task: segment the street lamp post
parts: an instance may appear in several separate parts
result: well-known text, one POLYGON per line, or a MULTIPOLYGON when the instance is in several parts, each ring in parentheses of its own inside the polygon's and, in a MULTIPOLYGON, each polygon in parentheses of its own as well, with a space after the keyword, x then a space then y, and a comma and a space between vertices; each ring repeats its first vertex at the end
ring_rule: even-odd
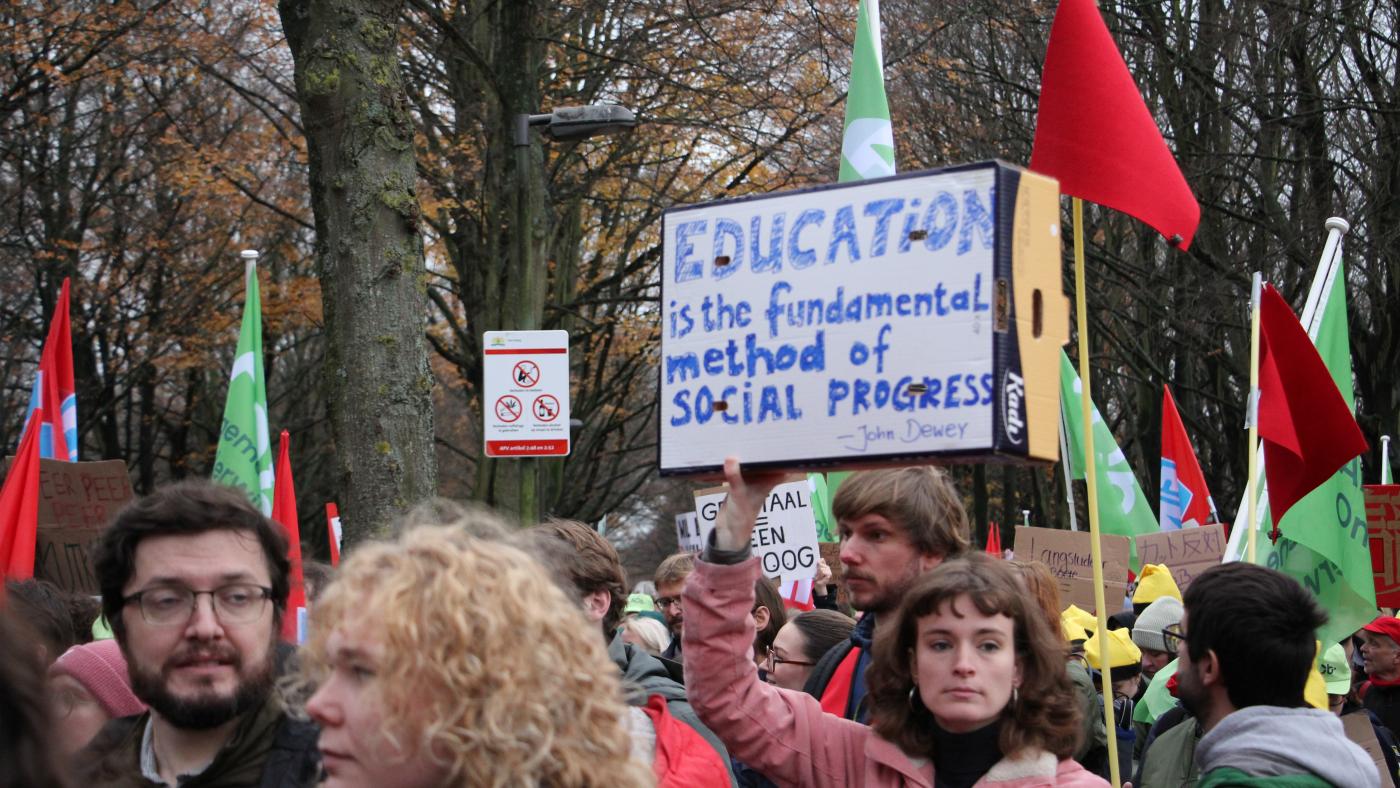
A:
MULTIPOLYGON (((539 248, 547 233, 542 225, 543 191, 533 169, 531 128, 538 128, 543 135, 556 142, 571 142, 630 130, 638 123, 633 112, 617 105, 590 105, 579 107, 559 107, 546 114, 515 114, 512 130, 517 181, 516 204, 516 227, 512 237, 520 270, 516 272, 520 282, 512 329, 518 330, 536 330, 542 328, 546 274, 545 260, 539 248)), ((518 469, 518 513, 522 524, 529 525, 539 521, 540 515, 538 484, 540 460, 533 458, 520 458, 518 469)), ((498 497, 498 504, 510 504, 498 497)))

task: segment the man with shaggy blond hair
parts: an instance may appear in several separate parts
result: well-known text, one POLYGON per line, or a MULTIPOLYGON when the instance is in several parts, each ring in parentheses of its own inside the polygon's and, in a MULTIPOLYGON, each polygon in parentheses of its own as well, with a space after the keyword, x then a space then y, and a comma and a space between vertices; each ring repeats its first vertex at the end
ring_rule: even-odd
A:
POLYGON ((847 593, 852 605, 865 613, 848 641, 833 647, 814 667, 805 689, 820 699, 826 712, 858 721, 867 722, 865 671, 870 659, 869 652, 880 617, 892 613, 915 578, 967 550, 971 542, 969 522, 959 494, 945 471, 929 465, 857 472, 843 481, 831 502, 841 542, 840 554, 847 593))

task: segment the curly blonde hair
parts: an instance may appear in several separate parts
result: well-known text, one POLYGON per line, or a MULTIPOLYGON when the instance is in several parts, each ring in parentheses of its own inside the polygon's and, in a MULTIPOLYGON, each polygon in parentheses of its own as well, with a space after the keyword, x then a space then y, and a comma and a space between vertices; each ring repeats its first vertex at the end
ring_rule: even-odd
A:
POLYGON ((451 526, 421 526, 408 531, 395 542, 366 544, 350 555, 312 610, 299 679, 311 686, 329 672, 328 637, 341 621, 365 621, 383 646, 383 662, 376 667, 376 687, 382 701, 387 738, 402 751, 435 760, 446 770, 451 785, 516 786, 551 785, 587 786, 648 785, 654 781, 645 766, 629 759, 631 744, 620 682, 596 630, 534 560, 506 542, 473 534, 498 530, 492 515, 473 511, 451 526))

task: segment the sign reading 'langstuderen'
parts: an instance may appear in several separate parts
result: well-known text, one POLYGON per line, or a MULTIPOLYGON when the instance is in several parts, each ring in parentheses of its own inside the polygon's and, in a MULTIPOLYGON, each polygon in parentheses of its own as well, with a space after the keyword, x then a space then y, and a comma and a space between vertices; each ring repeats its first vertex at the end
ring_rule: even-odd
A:
POLYGON ((790 468, 906 461, 923 457, 1052 460, 1057 457, 1058 349, 1067 338, 1068 305, 1061 289, 1058 191, 1055 181, 1004 164, 988 163, 769 196, 676 208, 665 213, 660 387, 662 474, 713 474, 728 454, 738 454, 749 468, 790 468))

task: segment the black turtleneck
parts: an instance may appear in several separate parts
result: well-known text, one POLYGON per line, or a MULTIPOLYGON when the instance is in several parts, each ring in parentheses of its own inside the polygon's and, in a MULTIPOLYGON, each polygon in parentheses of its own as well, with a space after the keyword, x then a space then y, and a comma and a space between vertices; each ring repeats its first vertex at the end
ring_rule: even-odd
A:
POLYGON ((969 788, 990 770, 1002 757, 999 747, 1000 719, 992 723, 968 733, 952 733, 943 729, 933 720, 928 721, 934 731, 933 756, 935 788, 969 788))

